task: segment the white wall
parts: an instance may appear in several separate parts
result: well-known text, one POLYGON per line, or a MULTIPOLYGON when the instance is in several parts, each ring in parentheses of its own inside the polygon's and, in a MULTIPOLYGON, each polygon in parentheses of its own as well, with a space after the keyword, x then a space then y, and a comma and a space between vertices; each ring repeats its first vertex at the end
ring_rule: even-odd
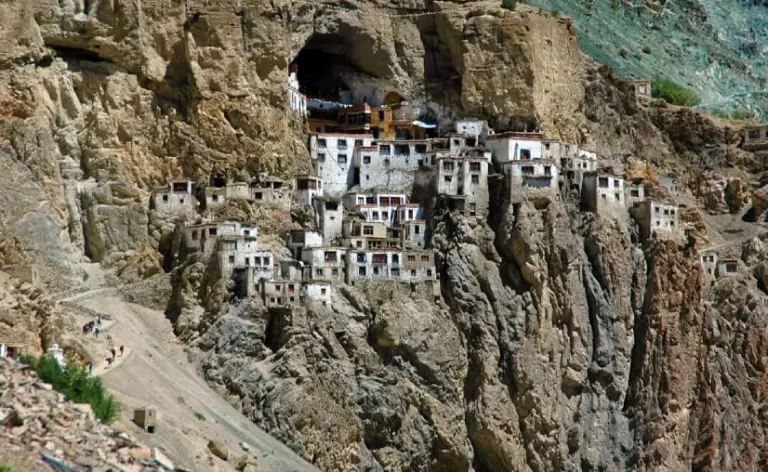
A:
POLYGON ((332 307, 332 287, 330 283, 314 282, 309 282, 304 284, 306 292, 308 298, 317 302, 325 304, 325 306, 332 307))
POLYGON ((310 154, 317 170, 317 174, 323 181, 324 194, 331 196, 342 196, 352 184, 354 176, 353 167, 354 150, 356 145, 370 146, 373 140, 372 135, 311 134, 310 139, 310 154), (346 142, 346 148, 341 144, 346 142))

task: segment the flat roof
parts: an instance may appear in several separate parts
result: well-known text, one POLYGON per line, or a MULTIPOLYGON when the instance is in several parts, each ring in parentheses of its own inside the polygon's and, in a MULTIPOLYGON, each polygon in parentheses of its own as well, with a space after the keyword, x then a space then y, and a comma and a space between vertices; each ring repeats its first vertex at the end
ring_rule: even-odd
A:
POLYGON ((508 138, 514 138, 543 141, 547 139, 545 134, 537 132, 503 132, 501 133, 497 133, 493 135, 490 135, 485 139, 490 140, 498 140, 508 138))
POLYGON ((369 134, 342 133, 335 133, 315 132, 311 132, 308 134, 321 138, 326 136, 335 137, 346 137, 354 139, 355 138, 359 139, 361 138, 366 139, 364 138, 369 138, 373 140, 373 135, 369 134))

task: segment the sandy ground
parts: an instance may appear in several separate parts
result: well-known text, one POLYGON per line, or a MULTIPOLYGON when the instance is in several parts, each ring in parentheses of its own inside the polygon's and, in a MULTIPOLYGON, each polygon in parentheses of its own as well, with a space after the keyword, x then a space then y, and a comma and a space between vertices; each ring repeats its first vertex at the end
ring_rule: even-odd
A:
MULTIPOLYGON (((67 299, 109 317, 102 322, 102 331, 98 338, 92 335, 84 336, 84 345, 94 360, 94 374, 102 376, 106 385, 115 395, 123 407, 115 426, 137 436, 147 444, 158 448, 174 461, 174 465, 197 471, 233 471, 237 458, 248 454, 267 470, 280 471, 317 470, 292 451, 253 424, 209 387, 188 361, 184 349, 173 335, 171 325, 162 312, 122 301, 114 290, 101 288, 67 299), (161 414, 155 434, 145 433, 132 422, 133 409, 151 404, 156 406, 161 414), (207 444, 209 439, 218 439, 227 443, 230 459, 226 462, 208 453, 207 444), (118 347, 123 344, 127 351, 111 365, 107 367, 108 348, 112 345, 118 347), (247 453, 239 446, 242 441, 250 447, 247 453), (204 420, 196 418, 196 413, 203 416, 204 420)), ((79 318, 82 325, 88 318, 79 318)))

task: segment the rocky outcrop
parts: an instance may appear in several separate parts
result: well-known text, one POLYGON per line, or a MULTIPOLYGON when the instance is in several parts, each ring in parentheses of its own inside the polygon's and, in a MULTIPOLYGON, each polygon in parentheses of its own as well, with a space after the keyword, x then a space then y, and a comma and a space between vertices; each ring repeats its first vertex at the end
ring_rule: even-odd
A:
POLYGON ((0 388, 4 394, 0 398, 0 442, 3 446, 0 452, 0 459, 5 467, 28 471, 71 470, 106 468, 116 468, 139 471, 156 471, 161 466, 154 459, 152 450, 128 435, 109 428, 96 419, 89 405, 77 405, 64 400, 64 395, 52 390, 51 386, 44 383, 30 370, 10 359, 0 358, 0 388))

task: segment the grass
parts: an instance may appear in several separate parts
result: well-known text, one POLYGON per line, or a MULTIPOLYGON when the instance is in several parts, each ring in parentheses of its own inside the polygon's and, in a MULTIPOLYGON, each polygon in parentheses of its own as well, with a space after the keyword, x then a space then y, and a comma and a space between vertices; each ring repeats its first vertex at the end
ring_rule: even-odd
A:
POLYGON ((501 3, 501 7, 508 10, 514 10, 516 6, 517 0, 502 0, 501 3))
POLYGON ((708 112, 708 114, 714 117, 724 119, 730 119, 738 121, 748 121, 752 119, 752 114, 749 110, 741 109, 737 109, 730 113, 727 111, 720 108, 716 108, 708 112))
POLYGON ((12 472, 11 466, 0 464, 0 472, 12 472))
POLYGON ((682 86, 671 80, 657 76, 652 82, 652 96, 655 98, 660 98, 671 104, 681 106, 691 107, 699 104, 701 99, 692 91, 682 86))
MULTIPOLYGON (((206 419, 204 415, 198 412, 194 412, 194 414, 195 418, 201 421, 206 421, 206 419)), ((1 470, 0 472, 2 472, 1 470)))
POLYGON ((68 362, 66 367, 62 368, 54 358, 46 356, 38 358, 27 356, 21 360, 30 366, 44 382, 50 383, 55 390, 65 395, 67 400, 78 403, 91 405, 94 415, 104 423, 111 423, 116 419, 119 412, 119 405, 113 395, 107 393, 100 378, 89 376, 86 368, 74 361, 68 362))

